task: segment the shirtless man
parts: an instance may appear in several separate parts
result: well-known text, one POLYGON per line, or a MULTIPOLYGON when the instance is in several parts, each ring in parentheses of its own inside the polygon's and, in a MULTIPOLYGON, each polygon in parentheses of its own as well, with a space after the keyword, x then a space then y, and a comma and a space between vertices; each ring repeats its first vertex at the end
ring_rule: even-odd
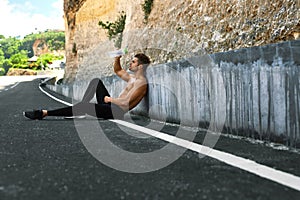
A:
POLYGON ((133 72, 133 74, 129 74, 121 67, 120 60, 121 56, 115 58, 114 66, 114 70, 117 75, 122 79, 128 83, 125 88, 117 98, 110 97, 110 95, 101 80, 97 78, 92 80, 89 85, 85 93, 81 102, 73 106, 71 106, 54 110, 38 110, 23 112, 24 116, 28 118, 33 120, 37 119, 40 120, 47 116, 63 116, 67 117, 87 114, 98 118, 109 119, 123 119, 124 114, 128 111, 134 108, 143 98, 147 92, 147 82, 145 74, 147 68, 150 63, 150 59, 144 54, 136 54, 130 63, 129 70, 133 72), (91 99, 96 95, 97 103, 90 103, 91 99))

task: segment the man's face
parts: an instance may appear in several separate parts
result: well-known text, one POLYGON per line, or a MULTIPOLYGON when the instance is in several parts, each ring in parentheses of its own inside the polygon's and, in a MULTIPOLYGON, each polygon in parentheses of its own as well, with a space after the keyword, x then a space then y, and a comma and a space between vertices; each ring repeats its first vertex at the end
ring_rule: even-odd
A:
POLYGON ((130 63, 129 69, 130 71, 135 72, 138 70, 139 63, 138 62, 138 58, 134 57, 130 63))

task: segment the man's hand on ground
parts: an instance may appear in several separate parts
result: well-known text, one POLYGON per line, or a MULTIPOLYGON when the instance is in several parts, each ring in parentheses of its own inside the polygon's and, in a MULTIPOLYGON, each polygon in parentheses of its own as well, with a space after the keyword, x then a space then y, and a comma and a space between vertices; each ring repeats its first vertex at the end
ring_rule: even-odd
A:
POLYGON ((105 96, 104 98, 104 102, 107 103, 111 102, 112 98, 108 96, 105 96))

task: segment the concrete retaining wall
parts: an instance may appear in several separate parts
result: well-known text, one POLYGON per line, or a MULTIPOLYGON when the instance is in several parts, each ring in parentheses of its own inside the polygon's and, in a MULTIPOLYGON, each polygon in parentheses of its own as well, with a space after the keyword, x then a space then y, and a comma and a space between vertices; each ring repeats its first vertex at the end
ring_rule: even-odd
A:
MULTIPOLYGON (((139 106, 131 112, 147 116, 164 121, 180 123, 185 125, 205 127, 215 131, 224 131, 231 134, 236 134, 266 140, 282 142, 294 147, 300 140, 300 82, 299 78, 300 56, 300 40, 286 42, 259 47, 255 47, 210 55, 204 55, 200 57, 194 57, 180 61, 153 66, 148 69, 147 75, 149 83, 149 91, 148 95, 139 106)), ((81 99, 89 80, 84 82, 76 82, 71 86, 47 86, 51 89, 77 100, 81 99)), ((116 76, 103 78, 112 96, 117 96, 125 84, 116 76)))

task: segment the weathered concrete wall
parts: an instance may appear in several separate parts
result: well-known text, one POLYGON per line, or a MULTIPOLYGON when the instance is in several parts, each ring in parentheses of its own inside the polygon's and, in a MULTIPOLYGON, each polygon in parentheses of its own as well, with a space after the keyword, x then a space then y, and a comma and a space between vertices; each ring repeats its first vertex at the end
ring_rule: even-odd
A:
MULTIPOLYGON (((148 97, 136 108, 132 112, 164 121, 175 122, 193 126, 201 125, 217 131, 224 127, 224 131, 233 134, 237 134, 262 139, 285 142, 293 146, 300 141, 300 82, 299 78, 300 72, 300 40, 264 46, 249 48, 192 58, 149 67, 147 74, 149 85, 148 97)), ((75 82, 73 85, 53 88, 78 100, 81 99, 89 80, 75 82)), ((125 83, 115 76, 103 78, 112 96, 118 96, 125 83)))

